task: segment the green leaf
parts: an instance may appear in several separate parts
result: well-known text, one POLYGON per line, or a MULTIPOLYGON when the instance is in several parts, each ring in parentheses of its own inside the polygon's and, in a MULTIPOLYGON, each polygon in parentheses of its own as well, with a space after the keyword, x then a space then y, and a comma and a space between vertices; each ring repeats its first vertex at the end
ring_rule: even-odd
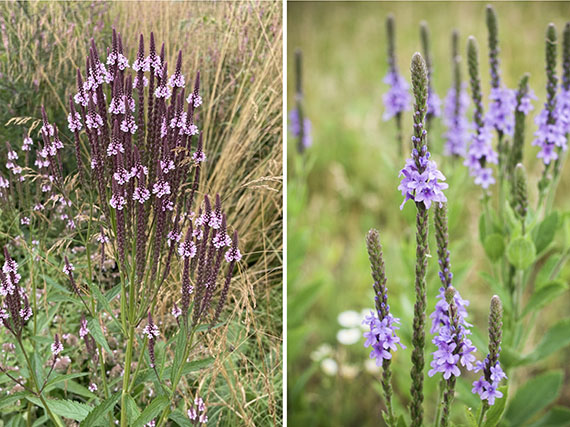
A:
POLYGON ((540 223, 536 230, 533 234, 533 238, 535 245, 537 253, 541 253, 552 241, 558 228, 559 222, 559 216, 557 211, 554 211, 540 223))
POLYGON ((157 396, 143 411, 139 417, 132 423, 133 427, 141 427, 148 423, 161 413, 170 403, 170 400, 165 396, 157 396))
POLYGON ((46 388, 52 386, 61 382, 67 381, 72 379, 90 375, 90 373, 77 373, 73 374, 70 374, 60 375, 53 378, 49 381, 47 382, 46 387, 46 388))
POLYGON ((96 397, 96 395, 90 391, 84 386, 78 383, 73 380, 67 380, 67 381, 58 383, 50 387, 46 387, 45 392, 48 392, 54 388, 57 388, 63 390, 68 393, 71 393, 88 398, 88 399, 96 397))
POLYGON ((536 255, 536 250, 532 241, 526 237, 518 237, 510 242, 507 248, 507 257, 513 266, 520 270, 524 270, 530 266, 534 262, 536 255))
MULTIPOLYGON (((182 375, 183 375, 203 369, 209 366, 214 360, 214 358, 210 357, 189 362, 186 362, 182 370, 182 375)), ((156 374, 152 368, 141 370, 137 376, 135 383, 135 385, 154 380, 156 378, 156 374)), ((165 369, 161 376, 161 377, 165 378, 170 376, 172 372, 172 366, 170 366, 165 369)))
POLYGON ((187 415, 183 414, 180 410, 177 409, 170 414, 169 418, 181 427, 191 427, 192 425, 187 415))
POLYGON ((102 306, 107 313, 113 313, 109 302, 102 293, 98 286, 92 283, 88 283, 89 288, 91 292, 95 297, 96 301, 102 306))
POLYGON ((559 322, 546 332, 542 339, 534 351, 523 359, 523 363, 533 363, 543 359, 555 352, 565 347, 570 344, 570 317, 559 322))
POLYGON ((503 255, 505 250, 505 246, 504 239, 502 235, 497 233, 494 233, 486 236, 483 246, 486 253, 491 262, 495 263, 501 259, 503 255))
POLYGON ((506 417, 510 424, 514 426, 519 426, 531 419, 535 415, 555 400, 558 395, 563 379, 563 375, 562 371, 552 371, 529 380, 523 385, 519 389, 510 403, 506 413, 506 417))
POLYGON ((565 407, 559 406, 554 406, 547 414, 537 421, 528 427, 542 427, 546 426, 551 427, 561 427, 569 425, 570 415, 570 409, 565 407))
POLYGON ((501 418, 503 414, 508 397, 508 386, 502 386, 497 389, 503 393, 503 397, 495 400, 495 404, 487 411, 485 418, 484 427, 494 427, 498 425, 501 418))
POLYGON ((105 416, 112 410, 119 400, 123 392, 119 391, 105 400, 92 410, 79 426, 84 427, 90 427, 98 425, 105 416))
POLYGON ((127 414, 129 422, 130 422, 136 419, 140 416, 141 412, 136 403, 134 399, 129 395, 126 395, 126 400, 127 414))
POLYGON ((104 349, 106 351, 110 354, 112 353, 101 328, 98 320, 94 318, 89 318, 88 322, 88 326, 90 333, 98 344, 100 344, 104 349))
POLYGON ((543 307, 549 303, 568 289, 568 285, 560 280, 558 280, 549 282, 535 290, 529 301, 525 307, 522 314, 523 317, 530 313, 543 307))
POLYGON ((464 408, 465 416, 467 420, 467 423, 468 427, 477 427, 478 425, 475 415, 473 413, 472 408, 465 406, 464 408))
POLYGON ((179 330, 176 342, 175 349, 175 355, 172 366, 173 369, 171 370, 170 377, 171 382, 174 383, 176 374, 179 366, 183 363, 184 354, 186 349, 187 341, 186 333, 186 329, 183 325, 179 330))
POLYGON ((18 392, 13 394, 7 395, 2 396, 0 399, 0 409, 10 406, 14 404, 18 401, 32 395, 29 392, 25 391, 23 392, 18 392))
MULTIPOLYGON (((48 400, 46 399, 49 409, 56 415, 77 421, 81 421, 87 417, 92 408, 90 405, 84 404, 79 402, 68 400, 60 400, 52 399, 48 400)), ((38 406, 45 409, 44 405, 39 398, 32 396, 26 396, 26 399, 38 406)))

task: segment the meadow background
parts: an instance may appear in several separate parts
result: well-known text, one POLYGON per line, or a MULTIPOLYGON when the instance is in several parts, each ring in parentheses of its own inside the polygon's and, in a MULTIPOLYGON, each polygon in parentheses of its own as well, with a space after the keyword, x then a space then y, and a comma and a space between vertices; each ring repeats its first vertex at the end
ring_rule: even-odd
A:
MULTIPOLYGON (((402 319, 401 337, 409 349, 397 352, 392 363, 395 392, 400 402, 409 402, 411 329, 414 298, 413 283, 415 255, 415 208, 411 202, 400 212, 399 172, 405 161, 397 153, 395 122, 382 122, 382 96, 389 88, 381 81, 387 72, 385 19, 392 11, 396 25, 396 53, 401 74, 410 82, 409 65, 413 52, 421 51, 420 22, 425 19, 430 27, 433 64, 433 87, 442 100, 451 86, 451 31, 459 29, 463 81, 467 81, 466 44, 469 34, 477 38, 485 111, 488 106, 489 76, 485 3, 475 2, 324 3, 310 2, 288 2, 288 111, 294 108, 294 50, 302 49, 305 116, 311 120, 313 144, 302 156, 296 152, 296 143, 288 143, 288 417, 292 425, 367 426, 380 425, 381 393, 378 371, 371 367, 362 337, 355 344, 348 331, 353 316, 373 306, 372 284, 364 237, 370 227, 379 229, 384 250, 391 312, 402 319)), ((494 292, 483 274, 493 271, 479 240, 478 228, 481 192, 460 162, 443 156, 444 128, 439 118, 434 120, 428 138, 431 153, 448 180, 449 222, 451 261, 455 287, 471 302, 469 313, 479 357, 484 358, 489 301, 494 292)), ((530 86, 539 98, 526 121, 524 164, 528 171, 530 205, 536 205, 538 179, 543 167, 531 145, 535 128, 534 119, 545 99, 544 36, 548 22, 555 22, 560 37, 569 13, 567 3, 530 2, 516 3, 494 3, 499 20, 499 37, 502 78, 507 87, 514 89, 523 73, 530 72, 530 86)), ((569 379, 569 352, 567 347, 537 364, 520 367, 509 383, 511 397, 515 389, 537 375, 558 368, 569 379)), ((536 317, 526 353, 532 351, 550 325, 569 314, 567 291, 536 317)), ((473 374, 459 381, 451 415, 457 424, 466 423, 463 406, 478 407, 478 397, 470 393, 473 374)), ((430 246, 432 255, 427 272, 428 315, 433 311, 439 283, 432 219, 430 222, 430 246)), ((439 378, 427 378, 431 354, 426 356, 426 424, 433 420, 439 378)), ((569 206, 570 169, 565 167, 554 205, 567 210, 569 206)), ((534 425, 568 425, 568 413, 558 407, 556 414, 566 414, 561 424, 548 424, 539 410, 525 422, 534 425)), ((570 405, 570 388, 566 379, 554 404, 566 408, 570 405)), ((404 141, 409 144, 412 129, 410 112, 403 119, 404 141)), ((559 277, 567 283, 570 271, 567 265, 559 277)), ((433 351, 429 329, 426 333, 427 352, 433 351)))
MULTIPOLYGON (((39 140, 40 106, 45 105, 49 119, 58 124, 65 147, 64 170, 76 173, 72 134, 67 129, 68 98, 76 92, 76 69, 84 70, 90 39, 94 40, 102 56, 111 42, 112 27, 121 33, 127 56, 131 61, 136 55, 139 33, 144 34, 147 51, 150 32, 154 31, 158 43, 165 42, 167 62, 174 65, 179 49, 183 51, 182 70, 189 81, 199 69, 201 76, 200 91, 204 101, 197 124, 204 133, 205 148, 208 158, 201 184, 211 194, 220 192, 230 222, 240 233, 240 248, 244 256, 231 288, 224 316, 229 321, 210 336, 209 351, 222 354, 200 377, 188 375, 189 386, 200 386, 209 397, 211 425, 280 425, 282 417, 282 139, 282 2, 247 1, 238 3, 170 2, 9 2, 0 4, 0 173, 6 176, 7 141, 18 151, 26 134, 39 140)), ((50 223, 41 215, 33 213, 34 229, 21 226, 19 220, 22 210, 31 210, 31 206, 14 207, 0 206, 0 247, 10 243, 12 254, 20 263, 25 287, 34 282, 39 290, 67 293, 65 277, 61 274, 62 248, 74 247, 72 263, 85 266, 84 248, 58 223, 50 223), (31 242, 37 239, 39 243, 36 249, 31 242), (40 271, 33 270, 36 261, 40 271)), ((157 308, 163 314, 157 322, 172 322, 169 305, 180 293, 180 272, 175 268, 157 308)), ((87 390, 86 377, 60 383, 65 397, 91 402, 95 396, 87 390)), ((60 323, 75 328, 79 321, 78 313, 58 303, 58 316, 53 318, 53 308, 45 312, 53 330, 60 323)), ((1 400, 0 424, 24 422, 14 412, 14 402, 1 400)), ((67 372, 76 372, 83 357, 78 348, 68 353, 72 361, 67 372)), ((11 392, 12 386, 5 376, 0 376, 2 394, 11 392)), ((116 282, 113 266, 102 287, 116 282)), ((83 189, 79 186, 72 188, 77 200, 81 202, 83 189)), ((86 217, 77 217, 80 224, 86 217)))

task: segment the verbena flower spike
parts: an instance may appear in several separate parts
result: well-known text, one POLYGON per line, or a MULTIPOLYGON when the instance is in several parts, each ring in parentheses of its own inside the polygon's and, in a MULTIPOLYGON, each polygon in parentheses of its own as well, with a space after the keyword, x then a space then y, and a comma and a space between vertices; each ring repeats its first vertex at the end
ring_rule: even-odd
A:
POLYGON ((562 80, 559 94, 557 104, 558 107, 560 120, 562 121, 567 139, 568 139, 570 132, 570 22, 567 22, 565 26, 563 34, 562 53, 562 80))
POLYGON ((394 16, 390 14, 386 19, 388 67, 388 72, 383 81, 390 86, 389 90, 383 97, 385 110, 383 116, 385 121, 395 118, 397 131, 397 141, 400 155, 403 155, 402 117, 402 113, 409 110, 411 99, 409 92, 409 85, 399 73, 395 51, 395 28, 394 16))
POLYGON ((369 315, 364 319, 363 324, 370 328, 363 334, 366 339, 365 347, 372 347, 370 358, 375 359, 377 367, 382 365, 382 385, 384 393, 386 409, 384 416, 386 423, 390 426, 396 425, 396 419, 394 415, 392 406, 391 363, 392 355, 390 351, 396 351, 398 343, 404 350, 405 346, 401 342, 395 331, 399 329, 396 325, 400 323, 399 319, 392 316, 388 303, 385 270, 379 232, 372 228, 367 235, 366 241, 372 273, 372 277, 374 281, 373 286, 375 294, 375 312, 371 311, 369 315))
POLYGON ((450 254, 448 247, 447 204, 443 204, 435 206, 435 229, 437 245, 438 261, 440 268, 439 276, 442 284, 434 312, 429 316, 432 320, 432 327, 430 332, 437 334, 432 341, 438 348, 433 354, 432 369, 427 373, 430 377, 440 373, 444 376, 440 386, 443 395, 442 410, 437 416, 441 426, 448 425, 450 406, 454 396, 456 379, 461 374, 460 365, 469 371, 474 369, 475 356, 471 353, 477 351, 468 337, 471 333, 469 329, 472 325, 466 322, 468 301, 462 299, 459 293, 452 287, 452 280, 453 276, 451 271, 450 254))
MULTIPOLYGON (((557 108, 557 97, 558 79, 556 73, 556 52, 557 38, 555 24, 550 24, 547 29, 546 36, 546 68, 547 84, 546 88, 547 96, 546 102, 542 111, 535 119, 538 129, 535 133, 535 138, 532 144, 541 147, 537 157, 541 159, 545 165, 541 182, 539 185, 541 190, 545 190, 550 180, 549 174, 551 165, 554 161, 558 161, 562 150, 566 150, 567 143, 562 123, 559 119, 557 108)), ((556 171, 556 166, 552 168, 556 171)))
POLYGON ((298 48, 295 52, 295 72, 296 86, 295 97, 296 107, 291 111, 289 116, 291 133, 297 140, 297 148, 300 153, 311 146, 312 142, 311 129, 311 121, 305 116, 304 111, 302 77, 302 53, 298 48))
POLYGON ((433 64, 430 49, 430 37, 429 28, 427 22, 422 21, 420 25, 420 33, 424 60, 425 60, 428 73, 428 93, 426 119, 426 128, 429 132, 431 126, 431 122, 434 117, 439 117, 441 113, 441 100, 433 88, 433 64))
POLYGON ((488 126, 495 128, 498 134, 498 152, 501 153, 503 145, 503 135, 513 135, 514 125, 514 119, 515 95, 513 90, 503 87, 501 82, 499 52, 500 52, 498 37, 498 22, 496 13, 492 6, 488 5, 486 11, 486 21, 488 33, 489 60, 491 80, 491 88, 489 110, 486 119, 488 126))
POLYGON ((426 65, 420 53, 414 53, 411 63, 412 84, 415 101, 413 118, 414 128, 412 157, 407 160, 405 168, 400 173, 403 178, 399 187, 405 197, 403 204, 410 199, 415 201, 417 211, 416 218, 416 270, 415 285, 416 301, 414 306, 412 366, 411 373, 412 378, 410 411, 413 426, 420 426, 423 421, 423 395, 425 331, 426 289, 427 257, 429 251, 428 244, 428 211, 432 202, 441 203, 446 201, 443 191, 448 185, 442 182, 445 178, 433 161, 429 160, 430 155, 427 144, 427 133, 425 126, 426 105, 428 92, 427 82, 428 78, 426 65))
POLYGON ((527 72, 520 80, 516 96, 515 119, 515 126, 511 150, 508 161, 507 172, 512 181, 514 168, 517 164, 522 162, 523 156, 524 137, 525 127, 525 122, 526 116, 534 109, 530 101, 537 99, 533 91, 528 86, 529 75, 527 72))
POLYGON ((467 110, 469 106, 469 96, 466 90, 466 84, 462 82, 461 69, 461 58, 459 54, 459 33, 455 29, 452 34, 452 53, 453 75, 453 85, 449 90, 444 102, 443 122, 447 130, 444 135, 446 141, 445 146, 445 155, 465 157, 467 150, 467 144, 469 137, 469 123, 466 116, 467 110))
POLYGON ((475 371, 483 370, 483 375, 476 381, 473 384, 472 392, 478 394, 483 402, 483 406, 480 417, 480 421, 484 420, 485 414, 489 407, 495 404, 495 398, 500 398, 504 395, 497 389, 502 379, 506 379, 507 377, 501 368, 499 361, 499 356, 501 348, 502 334, 502 322, 503 310, 501 301, 499 297, 495 295, 491 299, 489 319, 489 352, 484 362, 478 362, 475 371))
POLYGON ((495 183, 492 170, 489 166, 490 163, 498 163, 497 153, 492 148, 490 131, 484 120, 484 113, 482 99, 480 77, 479 79, 478 50, 476 41, 474 37, 470 36, 468 40, 467 51, 469 75, 470 75, 471 94, 475 109, 473 119, 475 128, 464 164, 469 167, 471 176, 475 178, 475 184, 480 185, 483 189, 487 189, 490 185, 495 183))

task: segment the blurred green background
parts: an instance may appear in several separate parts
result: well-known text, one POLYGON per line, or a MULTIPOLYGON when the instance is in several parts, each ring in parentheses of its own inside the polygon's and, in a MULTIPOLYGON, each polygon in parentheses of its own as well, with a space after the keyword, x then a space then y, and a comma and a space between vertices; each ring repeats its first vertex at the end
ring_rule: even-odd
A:
MULTIPOLYGON (((461 54, 464 59, 467 37, 474 34, 479 44, 484 103, 488 107, 489 80, 485 3, 465 2, 335 3, 289 2, 287 48, 288 110, 294 109, 294 50, 302 49, 305 115, 312 121, 313 146, 302 156, 296 152, 296 142, 289 132, 288 159, 288 415, 291 425, 361 426, 382 424, 380 417, 382 399, 378 373, 367 364, 368 350, 363 348, 363 338, 354 343, 353 313, 373 306, 373 295, 364 238, 369 227, 379 228, 383 244, 392 313, 402 319, 401 337, 409 349, 397 352, 393 362, 394 384, 399 403, 407 404, 409 398, 410 340, 413 303, 415 208, 410 202, 401 212, 398 173, 405 161, 397 155, 395 121, 382 122, 382 95, 388 90, 382 80, 387 71, 385 18, 392 11, 396 24, 396 51, 400 71, 409 83, 409 64, 413 53, 421 50, 419 23, 424 19, 429 24, 434 68, 432 85, 443 100, 451 84, 451 32, 456 27, 460 33, 461 54)), ((475 186, 461 162, 442 156, 445 130, 439 118, 434 120, 429 137, 430 150, 448 181, 450 244, 454 285, 471 304, 469 311, 479 358, 484 358, 489 300, 494 292, 481 275, 493 270, 479 243, 477 226, 481 209, 481 189, 475 186)), ((524 72, 531 72, 530 85, 539 98, 527 120, 524 161, 528 171, 531 205, 536 205, 537 183, 543 166, 535 157, 538 150, 531 145, 535 128, 534 119, 545 99, 544 34, 547 24, 554 21, 560 35, 570 10, 569 3, 494 3, 499 19, 500 56, 503 82, 513 89, 524 72)), ((567 292, 535 318, 527 352, 531 351, 550 325, 569 314, 567 292)), ((510 387, 514 387, 547 370, 563 368, 568 379, 568 348, 539 363, 518 369, 510 387)), ((473 373, 459 382, 452 416, 456 423, 465 423, 464 405, 478 407, 479 398, 471 393, 471 382, 476 379, 473 373)), ((428 274, 428 316, 433 310, 439 282, 433 235, 430 231, 432 257, 428 274)), ((426 377, 426 425, 430 425, 434 415, 438 379, 426 377)), ((570 173, 567 166, 557 192, 556 207, 569 208, 570 173)), ((570 387, 564 384, 555 404, 566 407, 570 404, 570 387)), ((404 140, 409 144, 411 133, 411 114, 404 115, 404 140)), ((529 421, 544 425, 539 412, 529 421)), ((570 269, 562 271, 562 280, 569 281, 570 269)), ((428 352, 432 352, 431 335, 427 331, 428 352)), ((467 72, 463 61, 462 70, 464 82, 467 72)), ((426 373, 431 355, 426 356, 426 373)))

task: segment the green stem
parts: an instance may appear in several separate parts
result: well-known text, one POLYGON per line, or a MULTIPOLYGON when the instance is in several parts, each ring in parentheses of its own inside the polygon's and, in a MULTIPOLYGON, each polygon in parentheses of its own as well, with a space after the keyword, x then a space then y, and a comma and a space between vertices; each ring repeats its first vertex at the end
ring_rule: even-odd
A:
POLYGON ((482 425, 484 418, 485 414, 487 411, 489 407, 486 401, 483 401, 482 404, 483 405, 482 408, 481 413, 479 417, 478 424, 479 427, 482 425))
POLYGON ((129 391, 130 368, 132 360, 132 356, 134 339, 134 326, 129 326, 129 334, 125 360, 123 381, 121 403, 121 427, 127 427, 127 406, 126 402, 129 391))
POLYGON ((31 378, 37 391, 37 395, 40 400, 44 406, 45 409, 48 415, 58 427, 65 427, 62 421, 56 416, 51 412, 47 403, 41 394, 39 384, 37 379, 35 375, 35 372, 30 361, 22 343, 20 338, 17 338, 17 341, 23 354, 25 358, 28 369, 31 378))

